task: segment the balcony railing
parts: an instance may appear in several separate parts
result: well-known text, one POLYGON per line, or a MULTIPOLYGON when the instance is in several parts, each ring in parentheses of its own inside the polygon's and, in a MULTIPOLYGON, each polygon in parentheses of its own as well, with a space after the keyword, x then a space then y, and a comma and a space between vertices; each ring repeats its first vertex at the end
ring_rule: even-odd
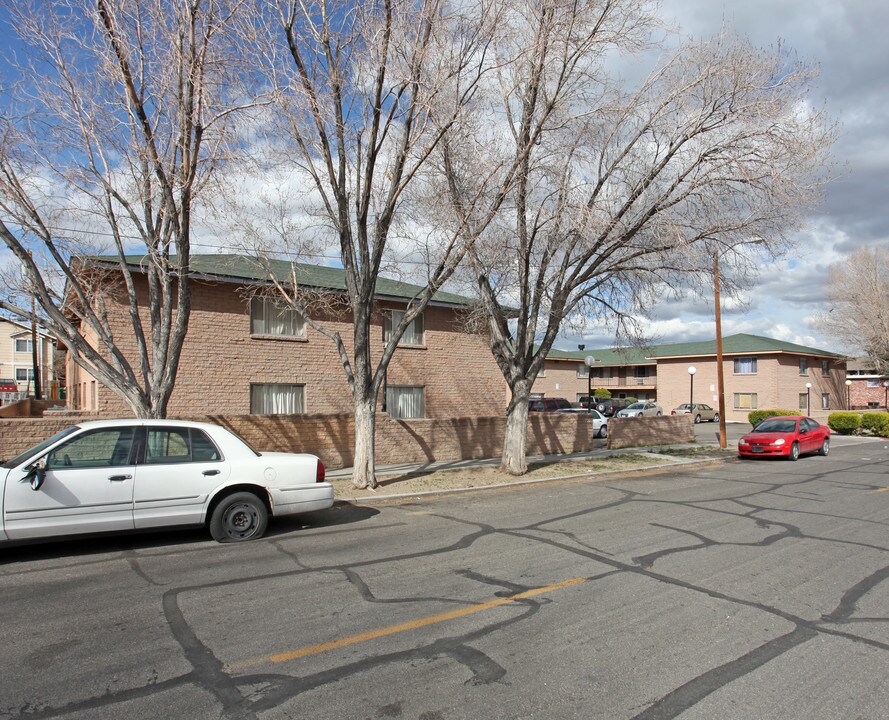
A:
MULTIPOLYGON (((657 383, 657 376, 623 377, 602 378, 593 376, 590 381, 593 387, 611 388, 612 387, 636 387, 640 386, 651 387, 656 387, 657 383)), ((586 380, 586 376, 581 376, 580 379, 586 380)))

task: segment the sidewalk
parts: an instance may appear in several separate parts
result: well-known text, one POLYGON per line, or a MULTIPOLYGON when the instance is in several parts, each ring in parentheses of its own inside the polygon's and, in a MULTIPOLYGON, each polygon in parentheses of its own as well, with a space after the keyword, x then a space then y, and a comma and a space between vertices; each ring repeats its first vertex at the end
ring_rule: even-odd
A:
POLYGON ((334 484, 336 501, 361 503, 438 494, 533 484, 578 477, 658 470, 677 466, 704 465, 737 457, 734 448, 724 451, 709 444, 690 443, 665 446, 641 447, 614 450, 601 449, 580 453, 528 457, 529 473, 522 476, 512 476, 499 472, 500 458, 479 459, 392 464, 377 467, 378 486, 375 490, 355 488, 351 482, 352 467, 327 471, 327 480, 334 484), (686 451, 688 456, 665 454, 670 451, 686 451), (699 453, 704 457, 693 457, 699 453))

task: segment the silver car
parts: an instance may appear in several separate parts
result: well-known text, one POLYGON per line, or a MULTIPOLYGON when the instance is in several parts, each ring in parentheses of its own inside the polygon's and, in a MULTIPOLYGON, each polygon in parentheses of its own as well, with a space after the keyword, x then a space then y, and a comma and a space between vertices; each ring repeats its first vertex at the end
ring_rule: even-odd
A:
POLYGON ((699 423, 703 421, 716 422, 720 419, 717 410, 706 404, 700 403, 691 404, 685 403, 680 405, 671 412, 672 415, 687 414, 693 415, 694 423, 699 423))
POLYGON ((261 538, 271 517, 330 508, 334 499, 333 485, 325 481, 325 468, 316 455, 256 451, 239 436, 219 425, 175 420, 132 420, 86 422, 72 426, 0 466, 0 491, 3 499, 0 520, 0 542, 110 531, 126 531, 182 525, 206 525, 214 539, 223 543, 261 538))
POLYGON ((608 418, 595 409, 577 408, 572 407, 555 411, 561 413, 586 415, 592 418, 593 422, 593 436, 596 438, 607 438, 607 428, 608 418))
POLYGON ((648 416, 661 416, 663 413, 662 408, 654 402, 646 401, 641 401, 632 404, 616 413, 618 418, 624 418, 648 416))

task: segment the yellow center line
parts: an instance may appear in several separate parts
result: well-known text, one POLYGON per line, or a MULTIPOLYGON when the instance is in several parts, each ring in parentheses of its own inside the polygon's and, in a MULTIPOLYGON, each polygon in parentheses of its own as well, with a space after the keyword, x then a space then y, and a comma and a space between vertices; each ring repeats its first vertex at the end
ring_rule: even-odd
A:
POLYGON ((256 657, 227 665, 229 671, 268 663, 281 663, 341 648, 398 633, 452 620, 508 604, 520 600, 585 582, 587 578, 575 578, 563 582, 522 592, 508 597, 498 598, 463 608, 420 618, 411 621, 350 636, 331 641, 274 654, 256 657))
POLYGON ((885 487, 877 490, 874 492, 885 492, 889 491, 889 487, 885 487))

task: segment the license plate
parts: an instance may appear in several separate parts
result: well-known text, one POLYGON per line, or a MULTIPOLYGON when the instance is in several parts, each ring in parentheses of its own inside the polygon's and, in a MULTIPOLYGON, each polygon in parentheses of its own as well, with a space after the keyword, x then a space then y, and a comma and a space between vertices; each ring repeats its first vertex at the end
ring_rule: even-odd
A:
POLYGON ((764 451, 762 446, 752 446, 751 448, 751 452, 754 453, 761 453, 764 451))

